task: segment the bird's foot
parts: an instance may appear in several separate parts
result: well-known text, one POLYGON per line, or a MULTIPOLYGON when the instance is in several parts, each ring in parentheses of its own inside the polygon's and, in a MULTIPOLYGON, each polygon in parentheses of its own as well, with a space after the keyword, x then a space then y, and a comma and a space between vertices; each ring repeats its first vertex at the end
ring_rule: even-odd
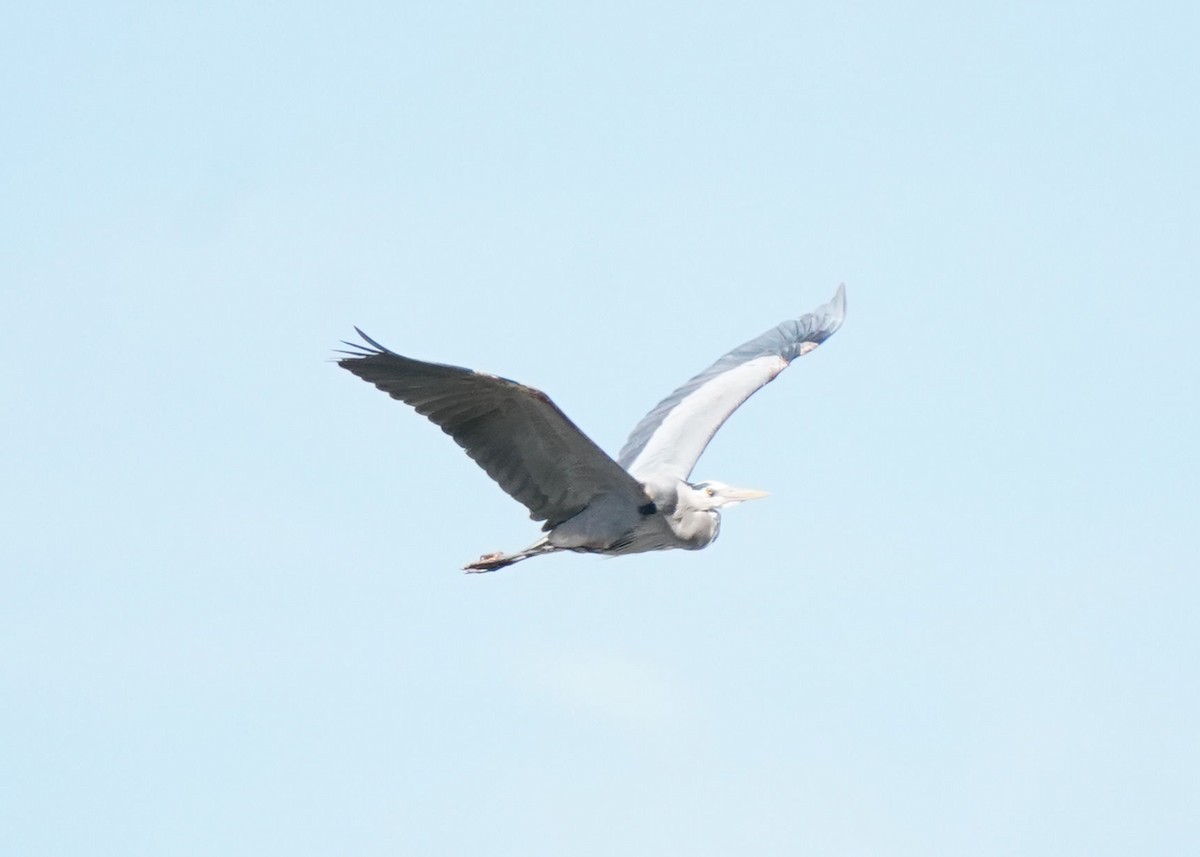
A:
POLYGON ((516 561, 514 558, 510 557, 502 552, 492 552, 481 556, 478 560, 469 564, 464 567, 465 573, 484 573, 494 571, 511 564, 516 561))

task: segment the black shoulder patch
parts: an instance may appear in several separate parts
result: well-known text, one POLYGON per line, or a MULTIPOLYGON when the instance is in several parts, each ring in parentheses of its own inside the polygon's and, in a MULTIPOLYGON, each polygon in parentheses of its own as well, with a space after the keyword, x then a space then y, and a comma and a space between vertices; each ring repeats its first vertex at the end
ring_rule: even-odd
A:
POLYGON ((649 516, 654 514, 658 511, 655 502, 649 502, 637 508, 638 512, 643 516, 649 516))

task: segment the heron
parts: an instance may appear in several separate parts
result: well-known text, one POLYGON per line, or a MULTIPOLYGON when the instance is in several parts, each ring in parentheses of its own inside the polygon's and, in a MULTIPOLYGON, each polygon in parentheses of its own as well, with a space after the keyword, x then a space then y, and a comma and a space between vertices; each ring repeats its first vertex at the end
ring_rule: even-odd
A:
POLYGON ((664 398, 636 425, 615 459, 606 454, 541 391, 505 378, 457 366, 415 360, 389 350, 356 327, 362 342, 342 342, 353 350, 340 350, 339 365, 422 414, 448 434, 506 493, 528 508, 531 519, 542 522, 543 536, 522 551, 488 553, 463 568, 470 573, 491 572, 537 556, 566 551, 614 556, 668 549, 699 550, 715 542, 720 530, 720 510, 767 494, 763 491, 734 487, 718 481, 689 482, 692 470, 717 430, 749 397, 779 375, 795 358, 809 354, 841 327, 845 314, 845 288, 841 284, 832 299, 812 312, 787 320, 732 350, 664 398))

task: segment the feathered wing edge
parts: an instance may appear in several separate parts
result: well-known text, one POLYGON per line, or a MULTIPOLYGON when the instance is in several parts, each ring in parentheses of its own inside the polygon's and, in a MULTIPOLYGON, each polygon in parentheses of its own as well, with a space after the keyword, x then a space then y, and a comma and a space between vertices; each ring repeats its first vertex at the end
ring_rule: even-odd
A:
POLYGON ((797 357, 808 353, 835 333, 844 321, 846 304, 845 287, 842 283, 831 300, 812 312, 784 322, 732 350, 666 397, 637 424, 618 455, 618 462, 637 477, 651 482, 656 477, 686 479, 711 439, 730 415, 755 392, 775 377, 797 357))
POLYGON ((641 485, 586 436, 543 392, 510 380, 456 366, 419 361, 399 355, 355 328, 365 343, 344 342, 351 350, 340 350, 339 365, 417 410, 449 434, 504 491, 527 507, 533 520, 545 521, 547 530, 580 512, 599 494, 613 494, 623 498, 634 508, 645 502, 641 485))

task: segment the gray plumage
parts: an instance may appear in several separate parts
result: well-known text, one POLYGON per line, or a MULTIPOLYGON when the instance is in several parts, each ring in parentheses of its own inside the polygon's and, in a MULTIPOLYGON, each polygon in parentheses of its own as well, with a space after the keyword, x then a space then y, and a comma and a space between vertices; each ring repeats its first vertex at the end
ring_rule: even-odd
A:
POLYGON ((779 374, 792 360, 810 351, 839 329, 845 314, 845 288, 840 286, 832 300, 811 313, 787 321, 731 351, 665 398, 638 423, 615 461, 603 452, 542 392, 510 380, 458 367, 415 360, 392 352, 356 328, 364 344, 351 343, 339 365, 410 406, 444 429, 508 494, 528 508, 533 519, 544 522, 545 536, 521 552, 488 554, 466 567, 468 571, 491 571, 542 553, 566 550, 614 555, 672 548, 699 549, 714 541, 720 529, 719 508, 765 495, 761 492, 738 489, 717 482, 687 483, 688 476, 716 431, 747 398, 779 374))

